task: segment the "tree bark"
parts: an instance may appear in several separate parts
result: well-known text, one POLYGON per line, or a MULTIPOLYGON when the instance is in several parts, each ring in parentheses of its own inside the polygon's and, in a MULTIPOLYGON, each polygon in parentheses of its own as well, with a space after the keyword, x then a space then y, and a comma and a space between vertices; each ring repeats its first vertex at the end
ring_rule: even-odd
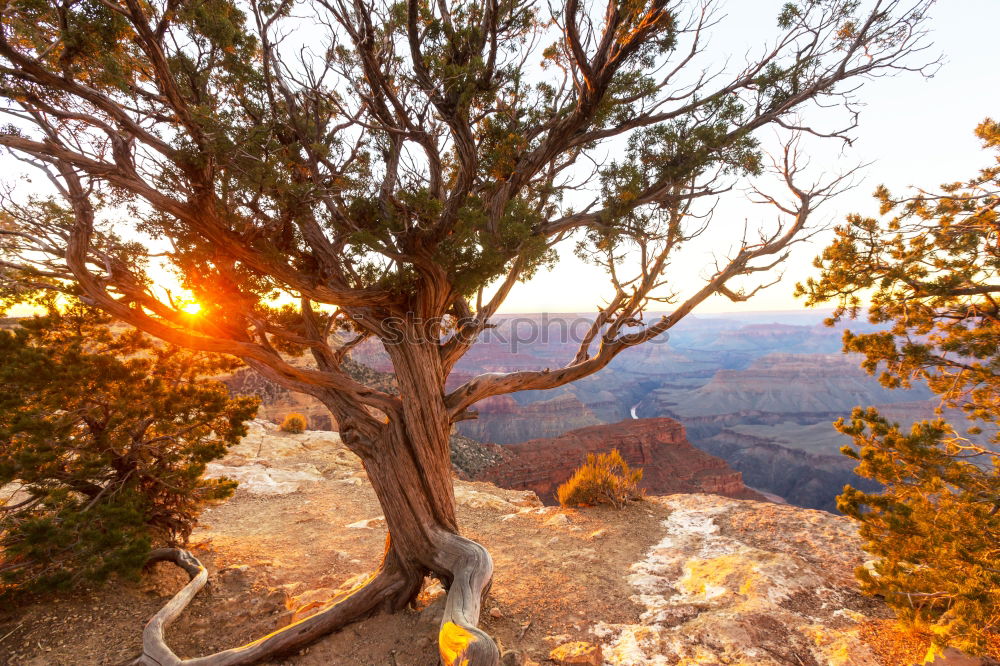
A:
MULTIPOLYGON (((449 590, 439 635, 439 649, 442 662, 447 665, 493 666, 499 662, 499 652, 494 642, 477 627, 482 599, 488 591, 492 580, 493 562, 485 548, 458 535, 451 470, 450 456, 429 466, 422 466, 419 461, 427 458, 442 444, 415 438, 397 425, 388 424, 384 447, 391 457, 383 461, 365 460, 365 466, 386 518, 388 528, 387 555, 395 558, 398 567, 413 584, 411 599, 418 593, 424 576, 429 573, 440 579, 449 590)), ((448 430, 440 435, 446 452, 448 447, 448 430)))
POLYGON ((159 554, 155 559, 173 561, 187 570, 192 579, 149 623, 144 631, 143 654, 137 663, 160 666, 248 664, 301 648, 319 637, 380 610, 391 612, 404 608, 418 595, 426 575, 438 577, 448 590, 438 641, 441 660, 446 666, 496 666, 499 662, 499 649, 489 636, 477 628, 482 600, 492 581, 492 560, 484 547, 458 535, 449 447, 450 424, 439 383, 433 388, 440 366, 429 358, 429 345, 408 345, 392 351, 402 394, 403 413, 390 415, 374 441, 364 441, 351 427, 342 427, 345 445, 359 455, 382 508, 389 532, 382 565, 369 581, 319 613, 247 645, 200 658, 181 660, 167 646, 162 635, 167 625, 180 614, 208 578, 202 566, 188 553, 159 554))
POLYGON ((393 363, 402 401, 402 412, 397 419, 390 418, 377 445, 361 457, 386 518, 388 530, 387 553, 395 556, 401 569, 416 582, 415 595, 425 574, 429 572, 441 580, 449 591, 439 636, 439 649, 442 662, 447 665, 492 666, 499 662, 499 651, 492 639, 477 627, 482 597, 488 592, 492 579, 492 560, 484 547, 459 535, 455 507, 449 440, 451 422, 442 391, 445 379, 435 332, 411 326, 401 339, 385 345, 393 363))

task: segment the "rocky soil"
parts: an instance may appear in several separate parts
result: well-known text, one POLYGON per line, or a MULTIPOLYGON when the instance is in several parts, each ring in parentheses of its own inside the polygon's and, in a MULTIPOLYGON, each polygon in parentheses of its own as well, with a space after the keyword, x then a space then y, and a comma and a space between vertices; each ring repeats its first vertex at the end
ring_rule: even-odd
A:
POLYGON ((454 432, 450 438, 450 449, 452 465, 455 472, 461 479, 468 480, 474 478, 486 469, 499 465, 513 458, 513 454, 500 445, 483 443, 454 432))
MULTIPOLYGON (((487 546, 495 557, 496 575, 481 622, 508 653, 505 664, 579 663, 624 665, 663 664, 903 665, 918 662, 927 644, 922 637, 896 632, 887 608, 857 593, 850 571, 863 561, 852 526, 845 518, 794 507, 701 494, 652 497, 618 512, 610 509, 567 510, 542 506, 534 494, 457 480, 456 493, 463 532, 487 546)), ((385 542, 384 522, 359 460, 343 448, 334 432, 308 432, 291 437, 258 422, 249 436, 209 473, 240 477, 242 486, 230 500, 205 511, 192 548, 211 571, 210 583, 168 632, 168 640, 178 654, 191 657, 238 645, 314 612, 341 589, 358 583, 376 564, 385 542)), ((0 609, 0 664, 37 665, 122 664, 137 654, 143 623, 185 582, 180 570, 161 563, 137 582, 120 581, 0 609)), ((430 579, 417 604, 409 611, 362 621, 274 664, 431 666, 437 662, 435 643, 444 590, 430 579)))

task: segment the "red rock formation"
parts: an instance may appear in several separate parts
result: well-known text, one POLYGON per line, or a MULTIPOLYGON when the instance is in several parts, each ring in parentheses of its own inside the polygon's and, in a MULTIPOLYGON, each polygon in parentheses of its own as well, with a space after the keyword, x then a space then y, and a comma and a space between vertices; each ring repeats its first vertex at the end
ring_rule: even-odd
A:
POLYGON ((477 478, 505 488, 533 490, 546 504, 555 504, 555 490, 568 479, 589 453, 602 453, 617 448, 629 465, 644 468, 642 487, 654 495, 703 492, 737 498, 763 500, 763 496, 744 485, 740 473, 733 470, 721 459, 694 448, 687 440, 683 426, 670 418, 650 418, 576 429, 554 438, 538 439, 503 447, 515 455, 511 460, 482 471, 477 478))

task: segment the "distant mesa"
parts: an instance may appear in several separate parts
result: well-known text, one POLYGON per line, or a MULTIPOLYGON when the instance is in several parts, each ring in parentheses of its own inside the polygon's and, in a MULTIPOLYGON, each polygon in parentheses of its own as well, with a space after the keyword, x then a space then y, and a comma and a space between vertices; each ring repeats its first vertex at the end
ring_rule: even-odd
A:
POLYGON ((892 390, 884 387, 860 367, 860 357, 841 354, 796 354, 772 353, 755 360, 744 370, 721 369, 703 386, 691 391, 655 392, 653 401, 661 395, 671 402, 669 411, 682 417, 737 413, 751 410, 774 413, 848 413, 856 405, 884 404, 928 399, 932 394, 921 384, 910 390, 892 390))

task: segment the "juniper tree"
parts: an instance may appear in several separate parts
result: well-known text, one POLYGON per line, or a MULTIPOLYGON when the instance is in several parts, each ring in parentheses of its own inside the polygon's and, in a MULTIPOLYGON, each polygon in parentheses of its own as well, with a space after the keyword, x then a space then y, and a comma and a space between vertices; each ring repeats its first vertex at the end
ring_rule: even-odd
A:
MULTIPOLYGON (((519 391, 555 388, 598 371, 623 351, 657 337, 714 294, 741 301, 756 293, 753 278, 772 269, 804 234, 815 206, 844 186, 841 177, 807 188, 797 182, 792 150, 777 158, 790 194, 763 198, 781 208, 782 220, 757 234, 718 227, 720 262, 692 287, 691 275, 669 276, 667 267, 705 224, 706 202, 741 180, 759 177, 767 164, 756 136, 764 129, 841 137, 855 124, 854 92, 864 79, 921 66, 910 56, 922 50, 927 2, 809 0, 782 7, 773 39, 762 36, 760 54, 737 67, 701 68, 706 33, 719 18, 714 4, 659 0, 551 5, 523 0, 377 2, 373 0, 256 1, 16 0, 4 4, 0 48, 0 89, 10 121, 0 144, 45 173, 57 194, 53 200, 8 199, 3 265, 10 290, 65 289, 139 329, 177 345, 235 356, 280 385, 315 397, 329 409, 347 446, 360 456, 386 516, 389 534, 382 564, 367 584, 315 616, 249 645, 197 663, 247 663, 299 646, 371 612, 404 608, 430 574, 450 589, 438 643, 444 663, 496 664, 496 644, 475 625, 493 567, 486 549, 459 535, 449 464, 448 430, 484 398, 519 391), (576 240, 581 255, 608 269, 608 290, 574 358, 565 367, 483 374, 446 391, 448 374, 487 327, 515 284, 556 260, 556 244, 576 240), (371 336, 382 341, 393 364, 398 394, 356 382, 341 368, 352 347, 371 336), (187 316, 154 282, 156 263, 166 264, 203 307, 198 317, 187 316), (826 128, 805 124, 810 107, 843 104, 842 124, 826 128), (670 315, 646 319, 642 314, 682 291, 670 315), (295 353, 307 353, 311 364, 291 362, 295 353)), ((147 631, 144 660, 178 664, 159 630, 189 595, 164 611, 147 631)), ((179 555, 196 589, 205 579, 196 562, 179 555)))
POLYGON ((855 441, 843 451, 860 462, 856 473, 886 485, 883 492, 865 493, 848 486, 838 500, 838 508, 860 522, 867 549, 878 558, 873 571, 857 571, 865 591, 883 596, 906 620, 932 628, 936 647, 949 644, 981 653, 990 641, 1000 639, 1000 379, 1000 170, 1000 125, 988 119, 975 130, 986 147, 996 152, 997 160, 968 181, 945 184, 938 193, 924 190, 899 198, 882 186, 876 192, 884 219, 851 215, 816 262, 820 275, 798 288, 811 304, 833 301, 838 306, 831 320, 857 317, 867 309, 868 320, 888 328, 870 334, 844 333, 844 351, 864 354, 863 366, 890 388, 905 387, 922 380, 941 398, 941 407, 959 410, 974 423, 970 428, 938 419, 919 422, 907 433, 872 409, 856 409, 849 422, 840 421, 835 426, 855 441))
POLYGON ((243 424, 256 412, 256 398, 230 398, 224 384, 205 378, 233 367, 233 359, 210 358, 154 342, 135 330, 112 332, 108 315, 78 305, 22 322, 10 330, 0 330, 0 485, 13 490, 0 507, 0 596, 75 583, 83 579, 102 580, 112 573, 135 577, 147 560, 153 547, 185 544, 203 503, 231 495, 235 482, 201 479, 205 466, 246 434, 243 424))

